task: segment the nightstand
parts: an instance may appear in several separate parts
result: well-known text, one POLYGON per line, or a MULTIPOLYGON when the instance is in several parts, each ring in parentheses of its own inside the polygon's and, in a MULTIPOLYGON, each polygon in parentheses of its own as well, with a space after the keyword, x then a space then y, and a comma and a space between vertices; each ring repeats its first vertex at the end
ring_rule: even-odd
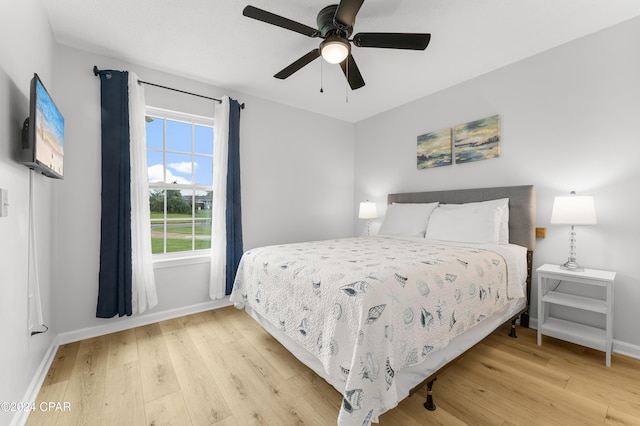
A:
POLYGON ((544 264, 537 269, 538 277, 538 320, 537 343, 540 347, 542 342, 541 336, 546 335, 606 352, 606 366, 610 367, 613 342, 613 286, 616 273, 614 272, 591 269, 586 269, 580 272, 561 269, 559 265, 544 264), (556 305, 565 306, 585 311, 596 312, 604 315, 603 328, 596 327, 549 316, 549 305, 556 305), (581 285, 601 287, 605 287, 605 295, 604 299, 562 292, 559 288, 562 282, 575 283, 581 285))

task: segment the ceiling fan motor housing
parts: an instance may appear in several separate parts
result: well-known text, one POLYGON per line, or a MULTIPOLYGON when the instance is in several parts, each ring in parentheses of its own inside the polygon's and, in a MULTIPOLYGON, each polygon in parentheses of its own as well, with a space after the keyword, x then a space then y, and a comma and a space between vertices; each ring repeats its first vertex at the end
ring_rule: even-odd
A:
POLYGON ((348 26, 342 25, 334 20, 338 5, 329 5, 322 9, 317 16, 317 21, 318 29, 322 38, 325 38, 334 35, 347 39, 352 34, 353 28, 352 26, 348 26))

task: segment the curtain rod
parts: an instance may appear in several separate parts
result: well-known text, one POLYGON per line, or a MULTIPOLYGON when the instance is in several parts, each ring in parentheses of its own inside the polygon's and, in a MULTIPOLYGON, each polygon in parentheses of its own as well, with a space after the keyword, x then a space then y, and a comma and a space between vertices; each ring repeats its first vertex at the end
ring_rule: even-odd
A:
MULTIPOLYGON (((221 99, 211 97, 195 93, 185 91, 149 82, 141 80, 137 80, 139 84, 144 84, 169 90, 198 97, 207 99, 215 101, 221 103, 221 99)), ((93 73, 97 76, 101 72, 106 70, 101 70, 94 66, 93 69, 93 73)), ((243 103, 239 105, 242 110, 246 105, 243 103)))

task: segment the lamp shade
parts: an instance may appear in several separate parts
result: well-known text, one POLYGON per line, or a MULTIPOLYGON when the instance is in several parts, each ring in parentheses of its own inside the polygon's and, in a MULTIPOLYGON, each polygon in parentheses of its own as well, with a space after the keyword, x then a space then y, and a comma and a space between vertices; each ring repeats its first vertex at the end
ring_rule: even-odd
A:
POLYGON ((556 196, 554 200, 550 223, 555 224, 584 225, 593 225, 597 223, 593 197, 589 196, 584 196, 570 195, 568 196, 556 196))
POLYGON ((372 219, 377 218, 377 213, 376 206, 374 202, 367 201, 360 203, 359 212, 358 218, 363 219, 372 219))

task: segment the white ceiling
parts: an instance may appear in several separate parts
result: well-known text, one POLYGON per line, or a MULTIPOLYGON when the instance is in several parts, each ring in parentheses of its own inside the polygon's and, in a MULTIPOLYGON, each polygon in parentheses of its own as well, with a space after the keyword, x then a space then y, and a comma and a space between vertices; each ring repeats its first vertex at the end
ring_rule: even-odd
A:
POLYGON ((292 62, 318 46, 320 39, 312 38, 242 16, 242 8, 250 4, 315 28, 317 11, 334 2, 326 0, 139 0, 41 0, 55 37, 59 43, 190 78, 230 90, 268 99, 348 121, 355 122, 583 36, 640 15, 640 0, 366 0, 357 17, 354 34, 360 32, 428 32, 433 35, 426 51, 410 51, 354 47, 352 52, 366 83, 363 88, 351 92, 339 67, 316 60, 285 80, 274 79, 273 75, 292 62), (322 71, 324 92, 320 93, 322 71))

